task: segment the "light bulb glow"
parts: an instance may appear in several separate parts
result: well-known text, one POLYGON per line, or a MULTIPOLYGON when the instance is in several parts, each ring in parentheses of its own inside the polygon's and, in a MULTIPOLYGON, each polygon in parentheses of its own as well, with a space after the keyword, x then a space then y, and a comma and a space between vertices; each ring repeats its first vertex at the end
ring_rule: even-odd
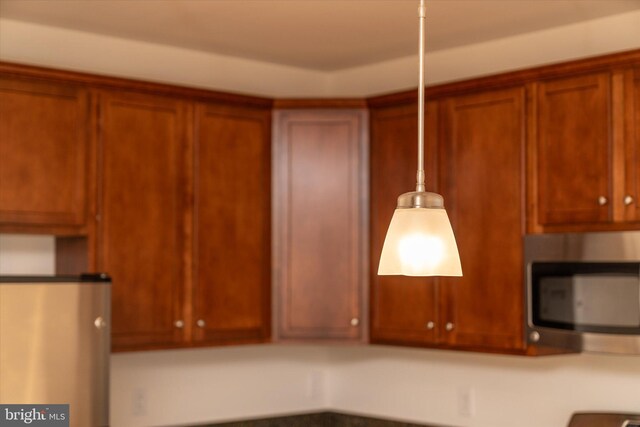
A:
POLYGON ((419 272, 426 268, 431 269, 436 268, 441 262, 444 256, 444 246, 441 239, 423 234, 416 233, 404 237, 399 240, 397 249, 400 257, 400 261, 405 269, 409 272, 419 272))
POLYGON ((462 276, 460 260, 454 235, 445 209, 415 208, 397 208, 394 213, 384 242, 378 270, 378 275, 435 276, 462 276))

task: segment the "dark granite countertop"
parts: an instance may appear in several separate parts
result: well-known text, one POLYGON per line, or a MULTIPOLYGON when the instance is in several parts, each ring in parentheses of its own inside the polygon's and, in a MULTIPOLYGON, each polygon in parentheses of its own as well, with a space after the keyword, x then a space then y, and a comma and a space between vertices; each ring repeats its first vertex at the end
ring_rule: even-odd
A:
POLYGON ((333 412, 322 412, 318 413, 305 414, 268 418, 254 419, 241 421, 218 423, 195 426, 192 427, 437 427, 424 424, 418 424, 353 415, 333 412))

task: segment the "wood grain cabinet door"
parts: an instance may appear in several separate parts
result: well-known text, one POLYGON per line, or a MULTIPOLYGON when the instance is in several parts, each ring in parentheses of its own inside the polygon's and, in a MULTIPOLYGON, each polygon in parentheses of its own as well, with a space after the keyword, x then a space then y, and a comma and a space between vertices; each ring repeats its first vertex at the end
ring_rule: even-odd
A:
POLYGON ((184 322, 183 303, 185 280, 184 256, 185 248, 185 172, 190 169, 187 159, 189 152, 185 129, 186 117, 184 104, 177 100, 137 94, 112 92, 102 95, 100 106, 100 169, 101 181, 99 210, 101 215, 98 253, 100 270, 108 272, 113 278, 112 296, 113 346, 115 350, 137 349, 170 346, 181 342, 185 334, 180 322, 184 322))
POLYGON ((270 337, 271 268, 271 187, 270 110, 201 104, 196 108, 195 145, 195 245, 194 336, 196 340, 213 343, 235 343, 264 341, 270 337))
MULTIPOLYGON (((437 337, 437 286, 435 278, 425 278, 401 276, 378 276, 377 272, 383 244, 399 195, 415 189, 417 164, 417 104, 377 108, 371 111, 370 168, 370 240, 370 341, 376 343, 409 344, 434 344, 437 337)), ((430 191, 436 191, 436 147, 438 132, 438 104, 434 102, 426 105, 426 162, 427 186, 430 191)))
POLYGON ((631 222, 640 222, 640 64, 634 69, 629 69, 624 72, 623 94, 624 104, 624 155, 625 163, 624 167, 625 173, 624 187, 623 191, 618 192, 618 196, 621 200, 623 208, 623 220, 631 222))
POLYGON ((14 78, 0 75, 0 223, 9 224, 67 226, 80 226, 86 221, 87 203, 87 181, 91 123, 88 91, 72 84, 47 82, 43 80, 14 78))
POLYGON ((335 111, 304 111, 282 110, 275 113, 274 160, 274 227, 274 267, 276 320, 275 331, 277 340, 363 340, 366 327, 364 300, 366 244, 365 211, 366 192, 365 177, 365 112, 351 110, 335 111))
POLYGON ((533 169, 536 189, 534 203, 537 207, 537 224, 543 227, 566 224, 606 223, 611 220, 612 207, 611 174, 611 105, 610 73, 605 72, 544 81, 534 85, 536 106, 533 137, 535 161, 533 169))
POLYGON ((443 296, 442 329, 447 344, 456 347, 497 351, 523 349, 523 246, 524 162, 524 88, 513 88, 451 98, 445 101, 446 110, 440 169, 445 206, 450 215, 461 258, 463 278, 441 278, 440 289, 443 296))

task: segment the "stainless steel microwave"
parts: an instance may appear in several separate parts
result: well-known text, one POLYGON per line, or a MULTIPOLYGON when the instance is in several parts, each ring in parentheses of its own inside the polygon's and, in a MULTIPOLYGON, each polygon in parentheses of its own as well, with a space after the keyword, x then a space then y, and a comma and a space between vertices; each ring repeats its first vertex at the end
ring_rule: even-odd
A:
POLYGON ((527 338, 530 344, 576 351, 626 354, 640 354, 640 231, 529 235, 525 237, 525 255, 527 338))

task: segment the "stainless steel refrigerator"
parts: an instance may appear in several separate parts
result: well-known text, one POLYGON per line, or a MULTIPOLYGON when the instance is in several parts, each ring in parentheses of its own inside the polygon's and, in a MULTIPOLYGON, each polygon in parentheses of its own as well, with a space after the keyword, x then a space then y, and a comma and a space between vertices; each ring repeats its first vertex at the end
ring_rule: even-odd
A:
POLYGON ((0 404, 69 404, 69 416, 70 426, 109 426, 109 404, 110 307, 111 283, 108 275, 98 274, 72 277, 53 276, 49 277, 0 276, 0 404))

